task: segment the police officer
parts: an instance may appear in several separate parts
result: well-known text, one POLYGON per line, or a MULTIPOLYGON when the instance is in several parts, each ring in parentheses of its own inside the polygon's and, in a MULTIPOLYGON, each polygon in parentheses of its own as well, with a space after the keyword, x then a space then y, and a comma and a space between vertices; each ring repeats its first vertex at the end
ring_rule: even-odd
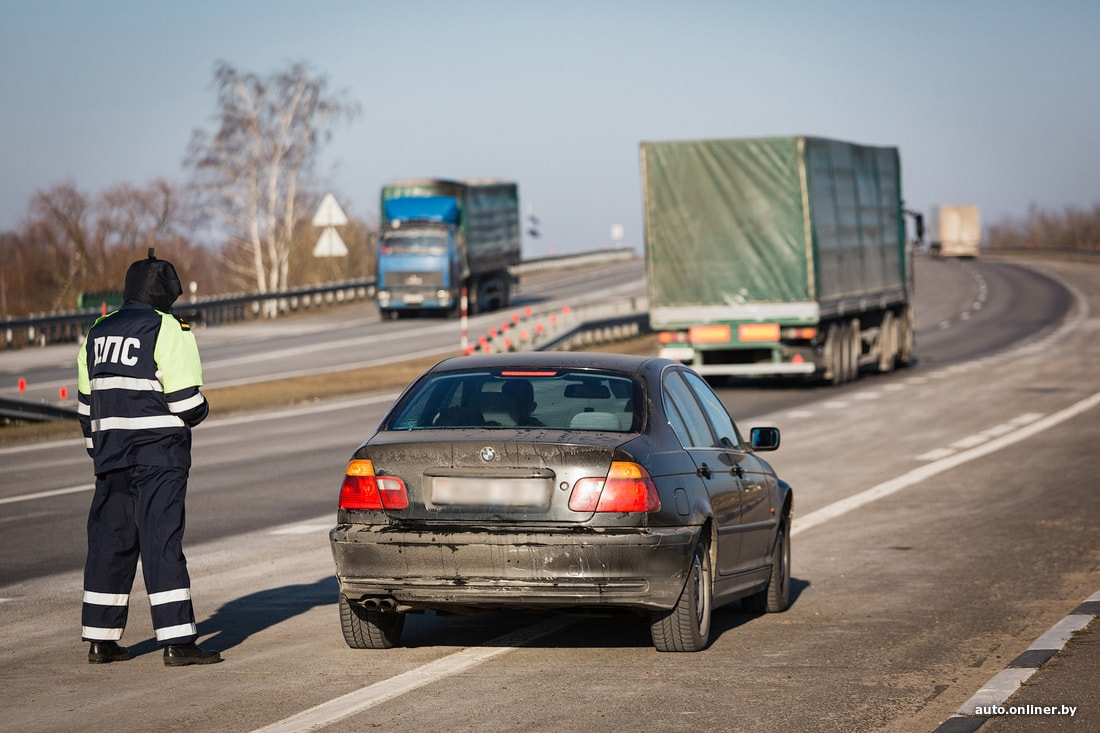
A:
POLYGON ((82 611, 82 640, 90 642, 89 663, 107 663, 130 659, 128 650, 118 644, 127 620, 129 596, 140 556, 155 631, 167 667, 221 662, 220 653, 199 648, 188 574, 182 546, 185 521, 184 503, 191 458, 191 429, 208 415, 208 403, 200 390, 202 379, 198 347, 188 325, 172 314, 171 307, 183 290, 172 263, 156 259, 151 248, 147 259, 132 263, 126 274, 123 304, 119 309, 98 319, 88 332, 78 356, 78 409, 86 447, 93 460, 96 483, 88 520, 88 544, 82 611))

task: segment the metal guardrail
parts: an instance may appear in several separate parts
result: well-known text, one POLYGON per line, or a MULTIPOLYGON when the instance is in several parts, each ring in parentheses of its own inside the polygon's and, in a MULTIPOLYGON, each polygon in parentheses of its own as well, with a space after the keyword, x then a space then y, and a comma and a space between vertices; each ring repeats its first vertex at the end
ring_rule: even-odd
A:
POLYGON ((467 353, 499 353, 513 351, 546 350, 569 350, 573 348, 623 340, 648 332, 648 299, 643 296, 534 313, 518 314, 498 327, 492 327, 467 348, 467 353))
MULTIPOLYGON (((487 353, 530 350, 564 350, 625 340, 649 331, 647 297, 639 297, 530 315, 513 324, 510 329, 492 329, 491 336, 483 337, 474 349, 487 353)), ((36 402, 0 397, 0 418, 23 421, 77 420, 77 412, 71 408, 58 406, 45 402, 36 402)))
MULTIPOLYGON (((187 320, 209 326, 252 319, 279 317, 345 303, 373 299, 375 279, 353 279, 316 286, 299 287, 271 293, 241 293, 182 300, 176 303, 174 311, 187 320)), ((15 318, 0 319, 0 351, 48 344, 76 342, 92 323, 104 313, 100 307, 15 318)), ((510 268, 514 275, 593 264, 628 260, 636 255, 629 249, 615 249, 548 257, 527 261, 510 268)))
POLYGON ((43 402, 29 402, 0 396, 0 419, 36 422, 64 420, 77 421, 78 415, 75 409, 53 405, 43 402))
MULTIPOLYGON (((316 286, 296 288, 270 293, 242 293, 177 301, 173 310, 187 320, 209 326, 257 318, 270 318, 373 297, 374 279, 357 279, 316 286)), ((0 350, 78 341, 81 336, 94 321, 103 314, 101 309, 92 308, 58 313, 0 320, 0 350)))

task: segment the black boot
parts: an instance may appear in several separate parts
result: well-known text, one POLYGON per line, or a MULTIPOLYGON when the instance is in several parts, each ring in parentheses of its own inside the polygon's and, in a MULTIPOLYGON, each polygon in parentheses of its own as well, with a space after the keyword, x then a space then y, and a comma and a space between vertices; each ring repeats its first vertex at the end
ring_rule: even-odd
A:
POLYGON ((222 661, 220 652, 203 650, 193 642, 185 644, 169 645, 164 648, 163 658, 165 666, 184 666, 196 664, 212 664, 222 661))
POLYGON ((90 664, 96 664, 107 663, 130 660, 131 656, 127 648, 119 646, 115 641, 94 641, 90 644, 88 660, 90 664))

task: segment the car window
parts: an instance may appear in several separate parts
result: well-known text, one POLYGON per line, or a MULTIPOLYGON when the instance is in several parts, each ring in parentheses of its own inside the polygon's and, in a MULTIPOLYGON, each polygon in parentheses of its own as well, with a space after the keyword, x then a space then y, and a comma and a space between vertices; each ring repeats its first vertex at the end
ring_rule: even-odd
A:
POLYGON ((704 412, 677 370, 667 371, 663 379, 663 392, 665 411, 669 417, 669 423, 685 448, 716 447, 716 442, 704 412))
POLYGON ((483 370, 467 372, 451 372, 430 376, 417 383, 394 408, 384 427, 389 430, 528 428, 623 432, 636 432, 642 429, 645 401, 640 382, 634 375, 592 370, 549 369, 545 370, 483 370))
POLYGON ((739 433, 730 415, 718 397, 702 377, 693 372, 686 372, 683 376, 700 402, 714 430, 718 440, 717 445, 728 448, 742 448, 743 444, 739 433))

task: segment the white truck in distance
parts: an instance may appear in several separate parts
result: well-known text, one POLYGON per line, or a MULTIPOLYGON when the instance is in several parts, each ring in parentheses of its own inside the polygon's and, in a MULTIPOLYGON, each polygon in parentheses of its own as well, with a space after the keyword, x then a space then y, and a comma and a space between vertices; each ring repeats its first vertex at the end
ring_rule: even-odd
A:
POLYGON ((933 208, 931 216, 930 251, 935 257, 977 257, 980 252, 981 234, 979 206, 974 205, 943 205, 933 208))

